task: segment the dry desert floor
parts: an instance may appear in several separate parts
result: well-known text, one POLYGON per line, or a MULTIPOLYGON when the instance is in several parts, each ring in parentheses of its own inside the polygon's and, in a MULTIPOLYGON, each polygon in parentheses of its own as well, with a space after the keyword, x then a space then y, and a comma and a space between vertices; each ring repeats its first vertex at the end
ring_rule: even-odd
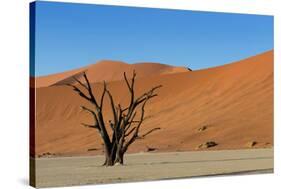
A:
POLYGON ((160 153, 143 153, 129 154, 125 156, 125 165, 120 165, 112 167, 105 167, 101 166, 104 160, 104 156, 70 157, 41 158, 31 159, 31 165, 36 166, 36 187, 43 187, 66 186, 87 184, 115 183, 120 182, 137 181, 179 178, 213 175, 230 174, 268 173, 273 173, 273 149, 248 149, 246 150, 222 150, 212 151, 182 152, 160 153))

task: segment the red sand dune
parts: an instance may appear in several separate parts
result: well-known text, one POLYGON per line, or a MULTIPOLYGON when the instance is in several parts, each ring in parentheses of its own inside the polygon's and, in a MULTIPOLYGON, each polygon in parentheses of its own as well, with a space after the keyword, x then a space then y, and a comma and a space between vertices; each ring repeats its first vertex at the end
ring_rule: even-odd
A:
POLYGON ((56 74, 46 76, 38 77, 36 80, 36 88, 43 87, 49 87, 47 86, 69 83, 73 82, 72 76, 76 76, 78 79, 82 74, 80 73, 86 72, 90 81, 93 82, 100 82, 105 80, 108 81, 123 80, 123 72, 131 73, 134 69, 138 73, 138 77, 144 77, 154 75, 167 74, 185 72, 189 72, 188 68, 180 67, 175 67, 163 64, 157 63, 144 63, 128 64, 124 62, 119 61, 103 60, 91 65, 78 69, 56 74))
MULTIPOLYGON (((213 68, 189 72, 158 64, 154 65, 138 64, 130 66, 122 63, 103 62, 89 67, 87 72, 93 83, 93 89, 99 99, 102 88, 102 84, 96 81, 107 80, 116 80, 108 82, 108 88, 112 91, 115 101, 124 105, 128 103, 128 93, 125 83, 121 80, 123 71, 129 72, 133 69, 137 70, 136 90, 137 95, 159 84, 164 85, 158 92, 159 96, 153 99, 146 108, 146 115, 148 119, 144 121, 141 131, 145 132, 154 127, 161 127, 161 130, 156 131, 142 140, 139 140, 132 145, 128 152, 136 152, 145 151, 147 146, 155 148, 159 151, 176 151, 197 150, 198 145, 210 141, 215 141, 218 145, 209 149, 215 150, 220 149, 234 149, 249 148, 248 143, 256 140, 257 144, 253 147, 273 147, 273 50, 265 53, 237 62, 213 68), (204 131, 197 131, 204 126, 207 126, 204 131)), ((91 105, 66 86, 52 85, 67 78, 63 72, 64 77, 58 77, 50 76, 50 82, 46 76, 44 83, 53 86, 36 89, 36 155, 48 152, 60 155, 102 154, 101 141, 95 129, 85 128, 80 123, 91 123, 91 116, 85 112, 81 112, 79 105, 91 105), (89 152, 86 150, 96 148, 89 152)), ((110 116, 108 101, 105 101, 105 113, 108 120, 110 116)), ((79 73, 81 69, 67 74, 68 78, 73 74, 79 73)))

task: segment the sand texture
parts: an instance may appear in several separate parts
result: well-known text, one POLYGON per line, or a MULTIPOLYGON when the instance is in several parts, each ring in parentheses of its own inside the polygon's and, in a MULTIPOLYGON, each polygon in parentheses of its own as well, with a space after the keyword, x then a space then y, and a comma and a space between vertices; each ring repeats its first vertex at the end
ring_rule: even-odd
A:
MULTIPOLYGON (((101 81, 106 80, 109 89, 112 93, 115 101, 123 106, 127 106, 129 99, 129 94, 122 76, 124 71, 130 75, 135 68, 137 73, 136 86, 136 95, 140 94, 159 84, 164 85, 158 92, 159 96, 151 100, 146 109, 146 119, 141 128, 141 134, 155 127, 160 127, 161 129, 150 134, 143 140, 138 140, 129 149, 129 153, 145 152, 149 148, 153 148, 155 152, 175 152, 191 150, 216 150, 258 148, 271 148, 273 144, 273 50, 241 61, 217 67, 194 71, 190 71, 185 68, 152 63, 142 63, 130 65, 122 62, 104 61, 80 69, 53 75, 36 78, 36 124, 35 128, 36 140, 35 152, 37 156, 48 152, 52 156, 70 156, 102 154, 103 150, 102 143, 95 129, 83 127, 80 123, 93 123, 91 115, 80 110, 80 105, 91 107, 90 104, 73 92, 71 88, 62 84, 74 81, 70 77, 75 76, 81 79, 81 74, 84 70, 89 77, 95 94, 100 98, 102 89, 101 81), (216 142, 216 146, 206 148, 205 143, 210 142, 216 142)), ((106 98, 104 113, 107 120, 112 119, 109 103, 106 98)))
POLYGON ((32 164, 36 166, 36 187, 43 187, 66 186, 86 184, 93 184, 140 181, 146 180, 169 179, 182 178, 200 176, 230 174, 273 173, 273 149, 255 149, 253 150, 240 150, 222 151, 188 152, 156 153, 143 153, 126 155, 126 164, 122 166, 106 167, 100 166, 103 161, 103 156, 87 157, 71 157, 49 158, 40 158, 36 160, 32 159, 32 164))

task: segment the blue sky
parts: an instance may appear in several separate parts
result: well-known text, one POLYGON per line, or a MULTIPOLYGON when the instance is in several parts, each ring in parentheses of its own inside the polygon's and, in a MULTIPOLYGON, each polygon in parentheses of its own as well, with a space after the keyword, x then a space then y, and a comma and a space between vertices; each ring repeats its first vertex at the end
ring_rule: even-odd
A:
POLYGON ((178 66, 187 66, 193 69, 201 69, 225 64, 264 52, 273 49, 273 16, 216 13, 192 11, 125 7, 67 3, 45 2, 36 2, 35 51, 35 75, 38 76, 51 74, 82 67, 83 66, 94 63, 99 60, 107 59, 124 61, 128 63, 145 62, 156 62, 178 66))

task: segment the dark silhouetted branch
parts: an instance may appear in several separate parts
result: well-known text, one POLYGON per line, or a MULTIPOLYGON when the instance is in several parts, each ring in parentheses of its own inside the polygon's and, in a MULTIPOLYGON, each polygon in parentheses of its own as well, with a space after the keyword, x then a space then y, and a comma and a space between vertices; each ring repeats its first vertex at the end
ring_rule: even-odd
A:
POLYGON ((82 125, 89 128, 94 128, 99 130, 99 129, 98 125, 93 125, 82 123, 80 124, 82 125))
POLYGON ((154 128, 148 131, 144 134, 140 136, 139 137, 139 138, 143 138, 148 135, 157 130, 160 130, 162 128, 158 127, 156 128, 154 128))
POLYGON ((89 81, 85 72, 84 71, 83 76, 86 82, 84 83, 75 77, 72 78, 80 85, 66 84, 69 86, 83 98, 90 102, 94 107, 93 109, 83 106, 81 106, 82 110, 89 112, 93 117, 95 122, 92 124, 80 123, 86 127, 98 129, 104 144, 104 150, 106 158, 104 165, 111 166, 118 162, 122 164, 123 162, 123 156, 129 146, 137 139, 142 138, 161 128, 154 128, 139 136, 140 127, 145 119, 145 108, 148 101, 153 98, 157 96, 155 91, 162 86, 160 85, 152 88, 138 97, 135 97, 135 84, 136 72, 134 71, 131 79, 128 78, 124 71, 124 79, 130 94, 130 99, 129 103, 126 108, 122 108, 120 104, 115 104, 113 96, 108 89, 105 80, 103 83, 103 90, 101 94, 100 102, 97 102, 92 89, 89 81), (107 95, 109 102, 109 106, 113 116, 113 121, 112 119, 107 122, 109 125, 108 127, 105 123, 103 112, 104 101, 107 95), (106 131, 109 126, 112 132, 106 131), (79 86, 84 88, 83 90, 79 89, 79 86), (86 90, 88 92, 83 92, 86 90))

